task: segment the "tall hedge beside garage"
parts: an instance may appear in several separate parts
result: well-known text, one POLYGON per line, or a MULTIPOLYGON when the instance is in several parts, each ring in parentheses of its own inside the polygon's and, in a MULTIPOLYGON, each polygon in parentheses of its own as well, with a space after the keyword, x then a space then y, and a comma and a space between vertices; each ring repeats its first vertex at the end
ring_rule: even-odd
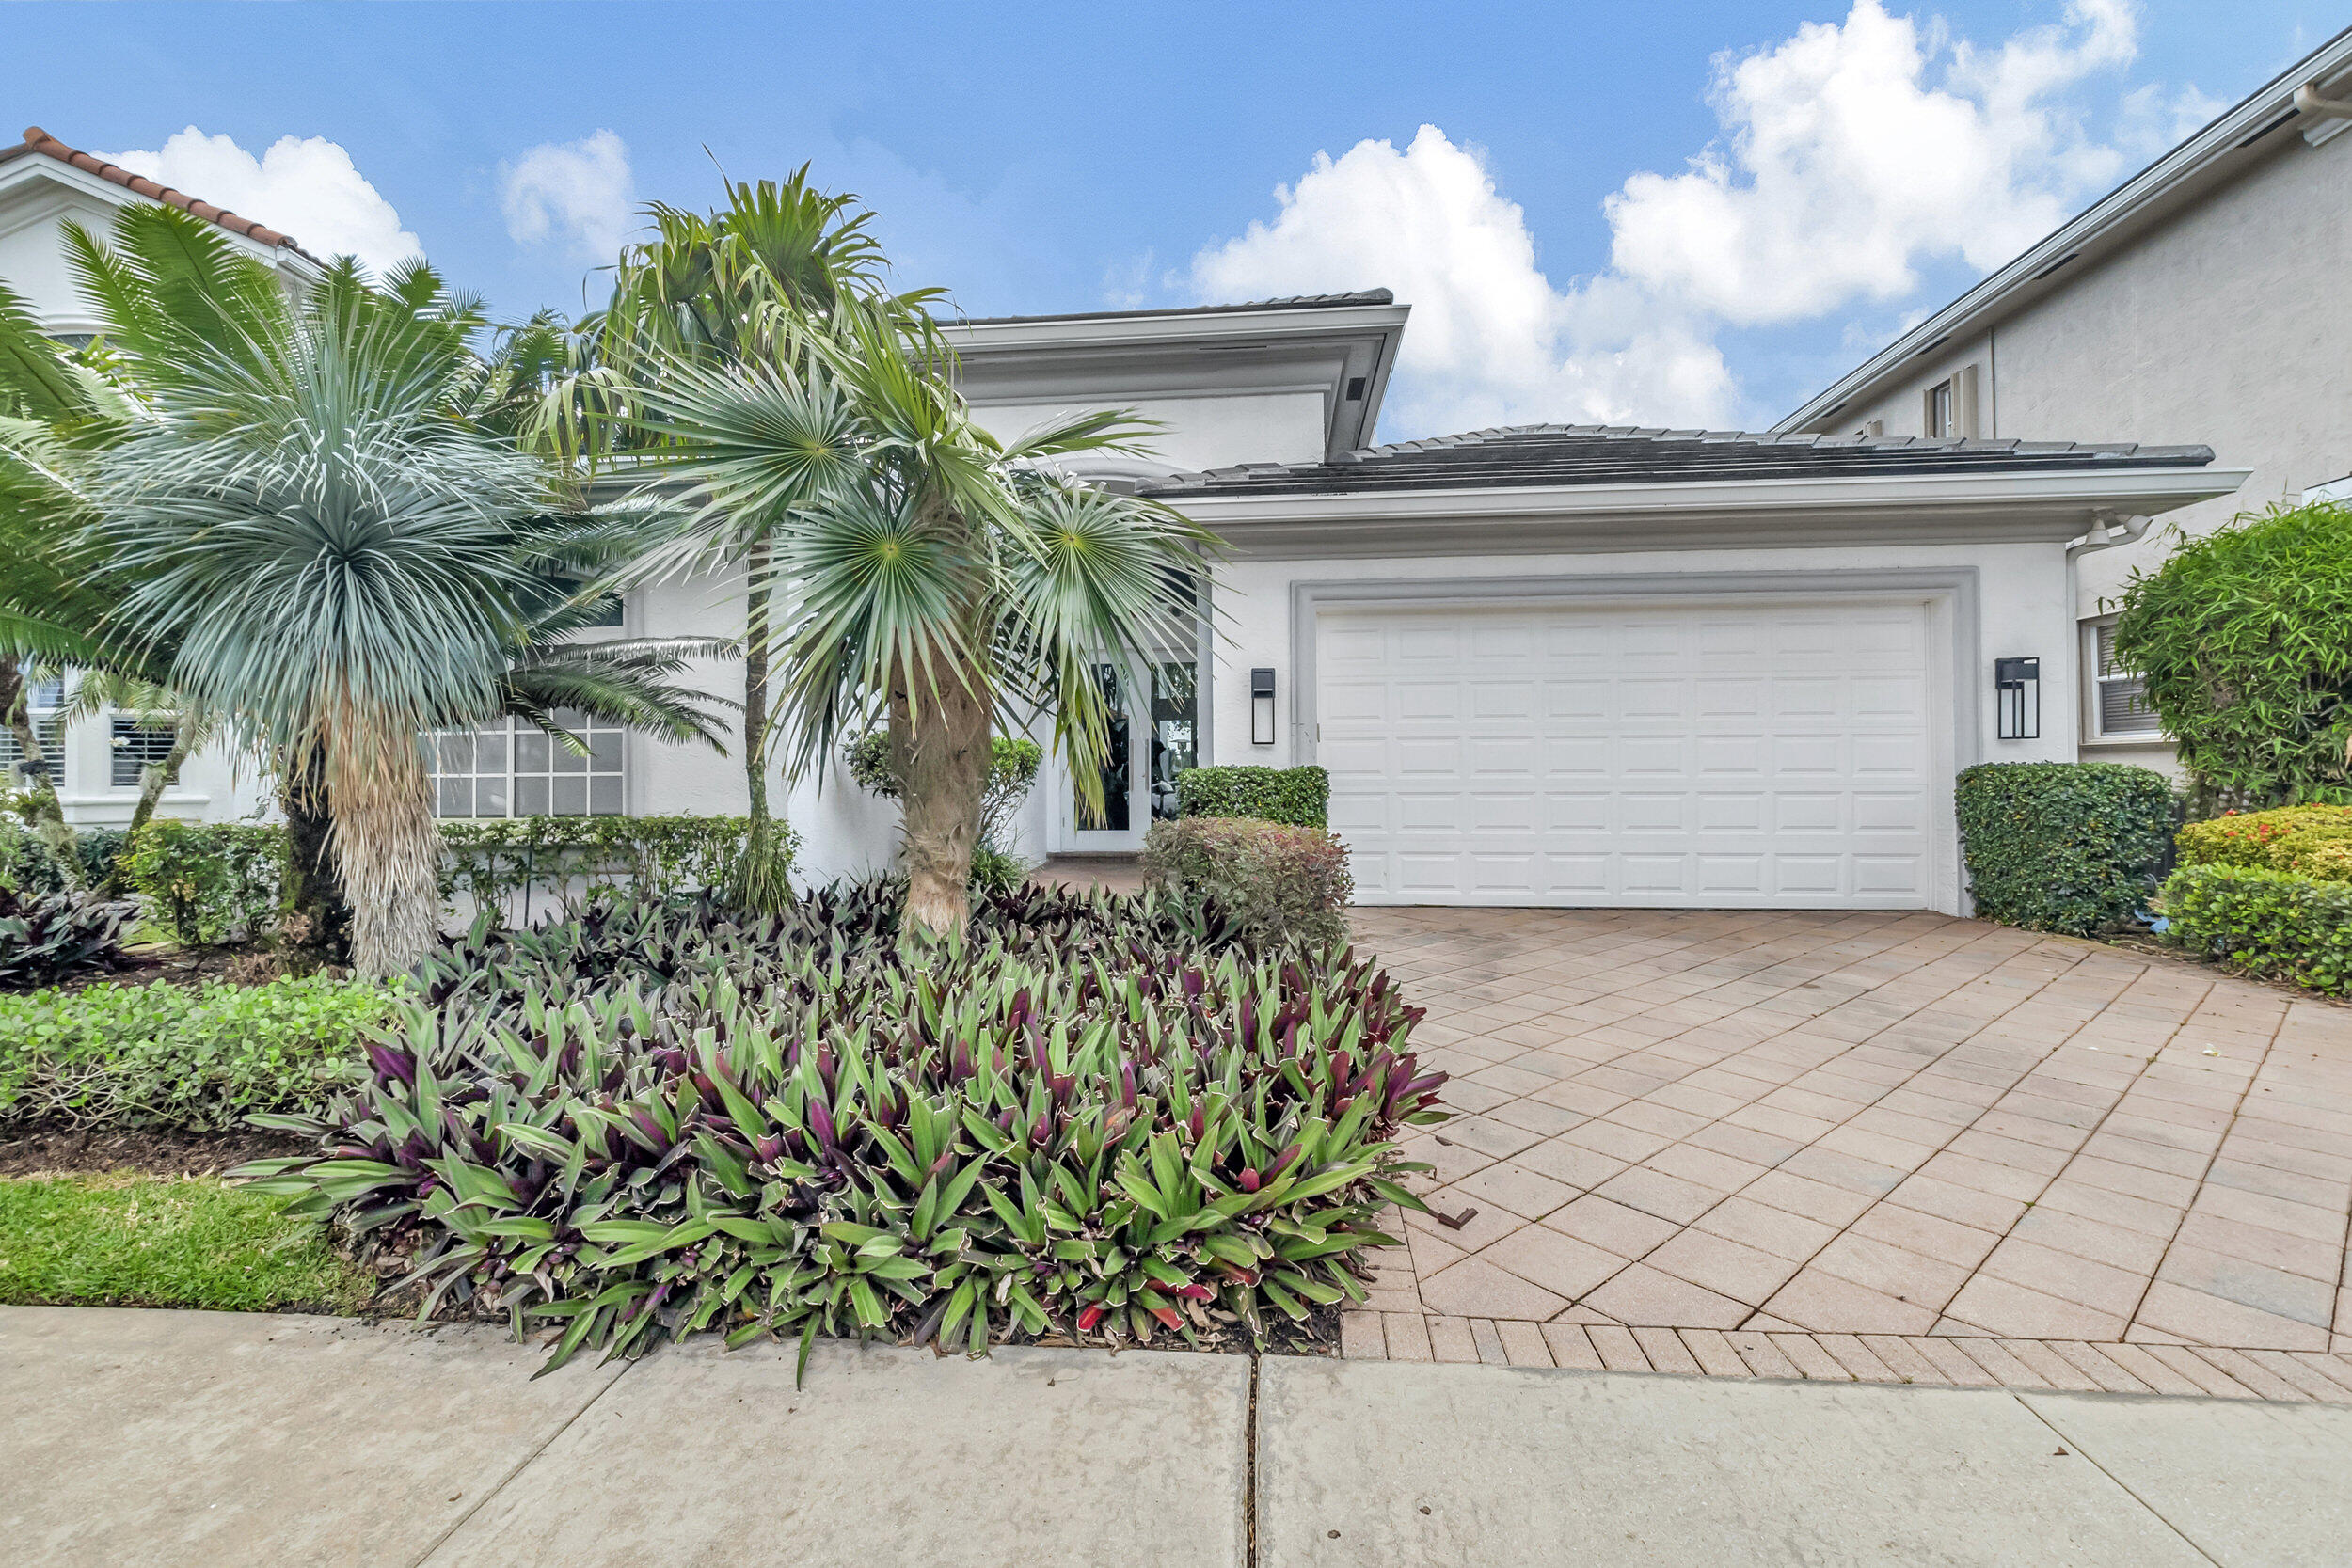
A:
POLYGON ((1329 788, 1327 772, 1320 767, 1305 766, 1282 769, 1258 765, 1236 765, 1180 770, 1176 780, 1181 816, 1245 817, 1305 828, 1327 827, 1329 788))
POLYGON ((1958 775, 1955 806, 1972 893, 1979 917, 2034 929, 2082 935, 2124 923, 2150 899, 2169 845, 2172 821, 2172 789, 2165 776, 2149 769, 2115 764, 2013 763, 1979 765, 1958 775))

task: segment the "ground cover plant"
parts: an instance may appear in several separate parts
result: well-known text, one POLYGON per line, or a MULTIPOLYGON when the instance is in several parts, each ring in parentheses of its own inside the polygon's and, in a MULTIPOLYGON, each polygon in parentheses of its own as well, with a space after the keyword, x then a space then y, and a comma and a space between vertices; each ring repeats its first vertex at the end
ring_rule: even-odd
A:
POLYGON ((2026 927, 2079 935, 2123 925, 2150 901, 2171 833, 2172 798, 2169 781, 2153 770, 2114 764, 2016 763, 1980 765, 1961 771, 1956 782, 1955 805, 1972 895, 1980 917, 2026 927))
POLYGON ((106 985, 0 998, 0 1123, 214 1132, 243 1128, 252 1114, 319 1108, 336 1084, 358 1070, 367 1037, 393 1018, 394 991, 376 982, 312 978, 279 978, 256 987, 209 981, 195 989, 160 981, 140 985, 106 985))
POLYGON ((315 1141, 316 1152, 244 1167, 258 1191, 294 1199, 290 1213, 333 1219, 366 1248, 407 1256, 437 1307, 563 1324, 550 1364, 589 1346, 633 1354, 660 1333, 876 1334, 977 1351, 1008 1338, 1214 1341, 1280 1336, 1362 1290, 1357 1272, 1383 1205, 1422 1206, 1400 1186, 1399 1129, 1436 1120, 1440 1073, 1422 1072, 1406 1042, 1418 1014, 1375 968, 1336 949, 1258 952, 1215 911, 1161 898, 1035 890, 982 897, 961 941, 901 930, 903 899, 879 884, 810 895, 786 915, 740 919, 705 901, 594 901, 568 920, 516 933, 484 922, 425 960, 417 996, 359 1084, 319 1115, 263 1119, 315 1141))
POLYGON ((0 1303, 18 1305, 122 1306, 256 1311, 294 1308, 353 1312, 367 1303, 372 1288, 362 1275, 338 1257, 319 1226, 284 1214, 277 1199, 225 1185, 217 1179, 109 1173, 0 1178, 0 1303))
POLYGON ((124 961, 124 928, 136 913, 136 906, 127 901, 112 901, 88 892, 70 891, 35 895, 0 887, 0 990, 22 990, 80 975, 119 968, 124 961))

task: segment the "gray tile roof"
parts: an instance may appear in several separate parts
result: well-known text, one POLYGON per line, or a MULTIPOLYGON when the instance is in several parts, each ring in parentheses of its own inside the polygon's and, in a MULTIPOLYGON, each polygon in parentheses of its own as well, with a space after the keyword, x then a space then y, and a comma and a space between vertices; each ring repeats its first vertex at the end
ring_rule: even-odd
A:
POLYGON ((1017 323, 1104 320, 1288 309, 1388 305, 1395 301, 1391 290, 1380 288, 1348 293, 1288 296, 1246 302, 1175 308, 975 318, 961 318, 949 325, 1001 325, 1017 323))
POLYGON ((1356 451, 1329 463, 1247 465, 1180 477, 1144 489, 1162 498, 1247 494, 1311 494, 1375 490, 1690 483, 1768 479, 2204 467, 2214 456, 2210 447, 1760 434, 1620 426, 1534 424, 1491 429, 1356 451))

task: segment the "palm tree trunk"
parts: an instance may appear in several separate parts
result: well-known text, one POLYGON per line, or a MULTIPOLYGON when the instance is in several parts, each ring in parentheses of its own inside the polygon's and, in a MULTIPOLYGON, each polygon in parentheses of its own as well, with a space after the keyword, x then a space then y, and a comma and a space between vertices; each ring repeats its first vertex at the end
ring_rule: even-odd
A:
POLYGON ((284 942, 298 958, 297 970, 309 971, 349 963, 352 917, 331 850, 332 824, 322 750, 312 746, 300 766, 285 765, 279 800, 287 821, 289 842, 284 942))
POLYGON ((80 861, 74 833, 64 818, 48 759, 28 712, 22 672, 14 657, 0 657, 0 706, 18 747, 29 804, 29 823, 37 838, 49 849, 66 889, 78 893, 88 886, 80 861))
POLYGON ((968 885, 992 752, 993 703, 977 672, 964 672, 962 682, 943 678, 937 689, 910 702, 908 681, 921 678, 903 672, 891 700, 890 731, 895 768, 901 785, 903 850, 910 881, 906 918, 913 925, 936 933, 962 933, 969 921, 968 885))
POLYGON ((424 953, 438 930, 440 836, 431 811, 430 784, 413 723, 339 727, 327 741, 327 766, 335 861, 353 912, 351 966, 359 974, 385 978, 408 972, 424 953))

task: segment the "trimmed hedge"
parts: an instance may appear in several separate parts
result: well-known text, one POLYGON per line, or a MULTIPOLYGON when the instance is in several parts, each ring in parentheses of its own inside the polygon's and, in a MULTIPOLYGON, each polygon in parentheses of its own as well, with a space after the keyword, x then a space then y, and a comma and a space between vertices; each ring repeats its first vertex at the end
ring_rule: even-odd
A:
POLYGON ((1186 900, 1205 900, 1237 922, 1248 939, 1263 946, 1295 942, 1315 946, 1340 942, 1346 936, 1345 910, 1354 891, 1345 847, 1327 830, 1244 818, 1209 816, 1156 821, 1148 832, 1141 864, 1151 883, 1186 900))
POLYGON ((1179 770, 1176 779, 1180 814, 1185 817, 1240 817, 1316 829, 1327 827, 1329 791, 1328 773, 1320 767, 1305 766, 1283 769, 1259 765, 1236 765, 1179 770))
MULTIPOLYGON (((0 819, 0 884, 28 895, 62 892, 67 885, 52 847, 20 822, 0 819)), ((85 885, 93 889, 104 887, 115 875, 117 858, 126 851, 128 834, 120 828, 100 826, 74 830, 74 850, 85 885)))
MULTIPOLYGON (((656 897, 724 886, 741 853, 749 825, 747 817, 680 816, 535 816, 442 822, 444 898, 462 889, 484 908, 532 887, 578 893, 572 884, 583 882, 590 893, 615 888, 624 883, 656 897)), ((788 868, 801 838, 787 824, 775 823, 783 864, 788 868)))
POLYGON ((2209 864, 2182 867, 2165 885, 2162 901, 2169 923, 2167 936, 2191 951, 2251 974, 2282 977, 2332 995, 2352 995, 2352 884, 2260 866, 2209 864))
POLYGON ((248 942, 269 934, 276 927, 283 900, 288 853, 287 832, 282 827, 228 823, 196 823, 159 818, 149 821, 132 839, 126 858, 130 886, 148 899, 149 911, 184 946, 215 946, 248 942))
MULTIPOLYGON (((723 885, 742 851, 748 819, 726 816, 536 816, 441 822, 443 898, 464 892, 485 908, 530 888, 564 892, 606 890, 626 881, 658 896, 723 885)), ((130 886, 149 899, 149 911, 184 946, 218 946, 257 940, 272 933, 283 907, 288 843, 283 826, 204 824, 158 819, 145 826, 128 848, 130 886)), ((787 867, 801 841, 788 824, 774 825, 787 867)))
POLYGON ((364 1040, 395 1015, 397 991, 373 982, 285 978, 251 987, 212 981, 195 990, 161 981, 142 986, 106 985, 0 998, 0 1120, 199 1131, 238 1129, 252 1113, 314 1109, 361 1063, 364 1040))
POLYGON ((1954 802, 1978 916, 2029 928, 2081 936, 2127 922, 2152 895, 2171 837, 2172 800, 2169 781, 2153 770, 2116 764, 2009 763, 1974 766, 1958 775, 1954 802))
POLYGON ((2320 804, 2307 804, 2250 814, 2229 813, 2213 819, 2185 824, 2176 836, 2181 864, 2260 866, 2336 880, 2352 880, 2352 807, 2320 804))

